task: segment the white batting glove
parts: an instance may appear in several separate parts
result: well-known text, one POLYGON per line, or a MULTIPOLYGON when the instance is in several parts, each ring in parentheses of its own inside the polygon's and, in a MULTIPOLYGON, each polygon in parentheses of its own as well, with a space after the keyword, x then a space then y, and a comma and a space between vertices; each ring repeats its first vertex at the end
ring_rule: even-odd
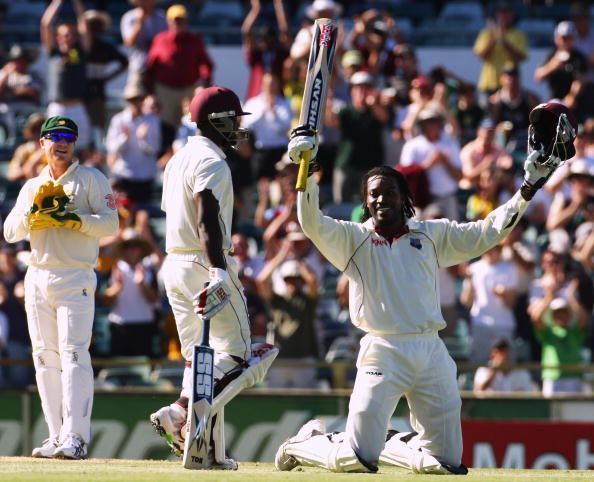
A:
POLYGON ((299 164, 303 152, 311 151, 311 160, 315 159, 318 151, 318 137, 316 132, 305 125, 297 127, 291 131, 290 137, 291 137, 288 147, 288 153, 291 160, 294 164, 299 164))
POLYGON ((537 191, 543 186, 553 173, 563 162, 563 160, 555 156, 550 156, 546 165, 539 162, 537 162, 542 153, 538 151, 533 151, 527 158, 524 164, 524 169, 525 173, 524 177, 524 181, 521 187, 521 192, 523 198, 530 201, 537 191))
POLYGON ((231 294, 230 288, 231 282, 229 275, 226 270, 218 268, 209 268, 209 284, 197 294, 193 297, 193 305, 195 313, 204 318, 211 318, 224 308, 230 300, 231 294))

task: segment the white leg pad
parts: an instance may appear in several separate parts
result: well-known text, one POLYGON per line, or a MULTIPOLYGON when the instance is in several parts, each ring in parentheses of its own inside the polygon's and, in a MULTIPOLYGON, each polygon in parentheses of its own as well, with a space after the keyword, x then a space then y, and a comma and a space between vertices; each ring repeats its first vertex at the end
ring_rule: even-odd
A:
POLYGON ((36 374, 36 380, 45 419, 48 426, 50 439, 59 437, 62 424, 62 395, 61 364, 58 352, 47 350, 42 350, 33 354, 33 358, 36 374))
POLYGON ((90 355, 87 348, 69 348, 62 351, 61 355, 62 371, 63 403, 63 417, 62 436, 73 433, 79 434, 86 443, 90 443, 91 435, 91 418, 94 382, 90 355))
POLYGON ((334 472, 357 472, 361 473, 376 472, 377 468, 374 470, 362 464, 347 439, 340 443, 334 443, 328 459, 328 465, 330 470, 334 472))
POLYGON ((362 464, 349 444, 346 440, 338 442, 331 441, 328 433, 323 435, 315 435, 304 440, 287 443, 285 452, 297 460, 300 465, 324 468, 334 472, 373 472, 362 464))
POLYGON ((387 464, 409 469, 415 473, 424 474, 451 474, 435 457, 416 449, 412 448, 400 439, 410 434, 408 433, 398 433, 387 441, 383 450, 380 455, 380 461, 387 464))
POLYGON ((216 462, 220 463, 224 463, 226 458, 225 436, 224 431, 224 407, 222 407, 216 415, 216 421, 213 426, 212 431, 212 436, 214 444, 214 457, 216 462))
POLYGON ((217 413, 243 390, 251 387, 263 381, 269 368, 278 354, 278 349, 268 344, 263 343, 252 346, 252 356, 248 362, 248 367, 236 378, 229 383, 215 398, 213 404, 213 413, 217 413))

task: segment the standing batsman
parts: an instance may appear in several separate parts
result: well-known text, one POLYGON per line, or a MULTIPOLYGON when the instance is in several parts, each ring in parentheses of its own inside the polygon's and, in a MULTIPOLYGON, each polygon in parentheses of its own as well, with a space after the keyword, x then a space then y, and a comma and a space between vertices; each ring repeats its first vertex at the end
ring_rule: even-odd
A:
POLYGON ((231 172, 226 160, 226 151, 247 138, 247 131, 239 128, 240 116, 246 115, 235 92, 221 86, 214 86, 199 91, 192 100, 190 106, 191 120, 197 124, 200 135, 188 137, 188 143, 168 162, 164 175, 162 208, 166 213, 166 245, 167 257, 161 270, 167 294, 175 319, 186 365, 180 399, 149 416, 157 433, 164 437, 174 453, 180 457, 184 449, 185 427, 192 384, 191 363, 193 345, 200 344, 202 328, 201 316, 211 319, 210 344, 215 351, 214 370, 214 391, 211 446, 209 457, 203 468, 224 469, 237 469, 237 464, 225 456, 223 406, 243 389, 261 381, 278 352, 276 348, 263 344, 251 346, 250 328, 246 302, 237 272, 237 265, 231 254, 231 226, 233 206, 233 193, 231 172))
MULTIPOLYGON (((321 421, 310 421, 294 436, 281 445, 276 454, 275 465, 278 470, 290 470, 299 465, 323 467, 335 472, 376 472, 379 460, 421 473, 466 474, 468 470, 462 464, 461 402, 456 379, 456 367, 438 333, 446 324, 441 314, 439 300, 438 270, 477 257, 501 241, 513 228, 528 206, 533 196, 562 162, 576 154, 573 145, 578 122, 563 104, 550 102, 536 107, 530 114, 530 152, 524 165, 525 175, 521 188, 510 200, 489 214, 484 220, 462 224, 445 219, 426 221, 413 220, 414 212, 410 190, 402 174, 386 166, 370 170, 363 178, 362 193, 366 221, 359 223, 338 221, 322 214, 318 206, 318 187, 310 177, 306 190, 298 195, 298 216, 304 231, 328 260, 349 277, 349 308, 352 322, 367 333, 362 340, 357 362, 357 374, 351 398, 345 434, 326 434, 321 421), (411 433, 388 432, 390 420, 401 396, 406 397, 410 411, 411 433)), ((299 128, 289 143, 289 155, 295 163, 305 150, 317 151, 317 137, 299 128)))
POLYGON ((16 242, 30 236, 31 258, 25 278, 25 306, 32 345, 37 384, 43 411, 49 430, 49 438, 31 454, 35 457, 81 459, 87 457, 87 447, 91 437, 91 414, 93 398, 93 373, 89 351, 94 315, 94 299, 96 284, 96 276, 93 269, 97 261, 100 237, 115 235, 118 228, 118 218, 115 201, 107 179, 98 169, 79 165, 73 154, 78 134, 78 126, 68 117, 54 116, 46 120, 41 127, 40 144, 49 163, 38 176, 27 181, 19 193, 16 203, 4 223, 4 235, 7 241, 16 242))

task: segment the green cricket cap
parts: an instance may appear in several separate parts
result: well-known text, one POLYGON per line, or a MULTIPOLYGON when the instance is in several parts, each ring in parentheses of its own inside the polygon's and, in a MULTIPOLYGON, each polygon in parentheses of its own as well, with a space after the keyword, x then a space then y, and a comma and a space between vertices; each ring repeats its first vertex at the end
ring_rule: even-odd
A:
POLYGON ((78 127, 76 123, 71 119, 67 117, 61 116, 54 116, 45 120, 41 127, 41 131, 40 133, 41 137, 49 133, 54 132, 68 132, 78 136, 78 127))

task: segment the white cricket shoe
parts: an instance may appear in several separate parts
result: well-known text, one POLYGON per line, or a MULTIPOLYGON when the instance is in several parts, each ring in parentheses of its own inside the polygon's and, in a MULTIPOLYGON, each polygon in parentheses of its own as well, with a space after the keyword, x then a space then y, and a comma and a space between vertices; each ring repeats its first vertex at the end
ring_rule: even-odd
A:
POLYGON ((59 445, 59 440, 56 436, 55 438, 49 438, 43 441, 41 446, 33 449, 32 453, 32 457, 39 458, 54 458, 57 449, 59 445))
POLYGON ((295 443, 302 442, 316 435, 322 435, 326 432, 326 428, 323 422, 317 419, 313 419, 304 424, 296 435, 286 440, 278 449, 275 456, 275 468, 279 471, 289 471, 299 465, 299 462, 292 456, 286 453, 287 445, 295 443))
POLYGON ((184 449, 185 439, 185 425, 187 421, 187 410, 177 403, 173 403, 160 409, 154 413, 150 415, 150 420, 154 429, 161 437, 165 438, 167 444, 176 456, 182 457, 184 449))
POLYGON ((73 433, 68 433, 56 450, 55 457, 60 458, 76 460, 85 459, 87 458, 87 445, 79 434, 73 433))

